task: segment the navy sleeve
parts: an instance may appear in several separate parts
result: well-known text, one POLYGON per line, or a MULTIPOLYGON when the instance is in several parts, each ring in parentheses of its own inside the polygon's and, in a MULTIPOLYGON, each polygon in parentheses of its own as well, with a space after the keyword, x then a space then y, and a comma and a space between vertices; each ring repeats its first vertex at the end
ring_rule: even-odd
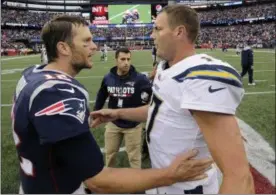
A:
POLYGON ((99 147, 96 142, 94 138, 90 132, 87 132, 80 135, 59 142, 53 145, 53 152, 56 157, 56 159, 60 162, 66 163, 66 166, 62 166, 68 170, 64 170, 74 177, 70 179, 79 180, 77 181, 81 182, 96 175, 101 172, 104 167, 103 155, 102 154, 99 147))
POLYGON ((108 96, 107 86, 106 86, 105 82, 105 78, 104 78, 101 84, 101 86, 97 94, 96 100, 94 108, 94 110, 98 110, 102 109, 108 96))
POLYGON ((141 75, 141 78, 139 82, 139 86, 141 93, 142 102, 145 104, 147 104, 150 100, 150 98, 152 94, 152 85, 150 81, 145 75, 141 75))
POLYGON ((81 91, 68 85, 58 85, 54 87, 47 88, 36 94, 35 98, 30 100, 30 119, 33 126, 35 130, 39 135, 41 144, 52 143, 82 134, 82 133, 90 131, 88 119, 89 117, 89 109, 87 105, 87 100, 81 91))

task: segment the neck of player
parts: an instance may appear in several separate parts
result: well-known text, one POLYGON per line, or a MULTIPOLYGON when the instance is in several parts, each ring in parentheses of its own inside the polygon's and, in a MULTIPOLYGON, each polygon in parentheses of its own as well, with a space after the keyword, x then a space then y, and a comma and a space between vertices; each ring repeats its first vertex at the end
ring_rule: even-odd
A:
POLYGON ((71 77, 75 77, 78 73, 79 72, 75 72, 77 71, 73 69, 72 66, 69 66, 64 63, 64 64, 56 62, 52 62, 48 64, 44 67, 44 70, 50 70, 59 71, 67 74, 71 76, 71 77))
POLYGON ((170 67, 176 64, 182 60, 188 57, 192 56, 196 54, 196 52, 195 48, 193 44, 188 44, 190 45, 185 45, 183 48, 183 45, 180 45, 176 50, 175 54, 172 59, 173 60, 168 60, 168 63, 170 67))

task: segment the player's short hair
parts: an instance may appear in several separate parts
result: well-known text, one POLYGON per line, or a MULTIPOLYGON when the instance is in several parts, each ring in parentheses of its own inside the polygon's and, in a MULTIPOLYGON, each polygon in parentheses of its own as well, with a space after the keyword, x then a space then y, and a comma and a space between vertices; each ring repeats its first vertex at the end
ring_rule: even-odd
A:
POLYGON ((78 26, 82 25, 84 26, 88 26, 88 24, 85 20, 84 18, 78 16, 68 15, 61 15, 51 20, 45 24, 43 28, 41 33, 41 37, 45 46, 47 53, 49 63, 54 61, 58 56, 57 51, 57 43, 61 41, 68 43, 71 47, 73 36, 74 36, 72 28, 73 28, 73 25, 78 26))
POLYGON ((126 53, 126 54, 130 53, 131 55, 131 51, 127 48, 120 48, 116 50, 115 55, 115 59, 117 59, 120 53, 126 53))
POLYGON ((184 25, 188 34, 189 41, 190 40, 194 44, 198 36, 200 28, 200 23, 197 12, 193 9, 187 6, 183 5, 168 5, 162 9, 161 13, 163 12, 167 14, 168 16, 168 21, 171 28, 173 29, 180 25, 184 25))

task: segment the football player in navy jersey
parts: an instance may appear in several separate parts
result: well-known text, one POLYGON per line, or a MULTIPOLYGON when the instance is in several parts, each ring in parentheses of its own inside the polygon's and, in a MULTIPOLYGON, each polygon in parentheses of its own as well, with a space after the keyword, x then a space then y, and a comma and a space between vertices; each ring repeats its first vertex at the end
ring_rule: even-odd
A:
POLYGON ((212 163, 211 159, 199 160, 190 159, 196 156, 196 152, 189 152, 179 156, 169 165, 165 168, 159 169, 149 169, 145 170, 125 168, 104 168, 103 156, 89 128, 89 96, 87 90, 74 78, 83 68, 92 68, 91 57, 96 53, 96 46, 92 40, 92 35, 84 19, 76 16, 68 16, 64 15, 56 18, 46 23, 42 30, 42 38, 48 55, 48 64, 32 66, 23 71, 21 79, 17 83, 12 110, 12 117, 13 133, 19 160, 21 185, 19 193, 26 193, 47 194, 68 193, 85 194, 83 183, 93 192, 108 193, 131 193, 159 186, 170 185, 179 181, 195 180, 205 178, 204 172, 212 163))

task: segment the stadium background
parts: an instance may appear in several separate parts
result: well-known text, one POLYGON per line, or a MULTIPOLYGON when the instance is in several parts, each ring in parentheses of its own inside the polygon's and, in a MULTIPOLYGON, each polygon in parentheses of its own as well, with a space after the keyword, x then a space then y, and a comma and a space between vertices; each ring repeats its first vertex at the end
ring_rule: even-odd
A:
MULTIPOLYGON (((41 45, 40 30, 44 23, 58 14, 75 14, 80 15, 88 21, 96 43, 99 49, 105 43, 110 47, 109 58, 107 62, 101 62, 99 54, 93 57, 94 65, 93 70, 83 71, 77 78, 89 91, 92 108, 96 93, 103 77, 114 64, 114 50, 119 47, 125 46, 133 50, 133 63, 139 71, 146 72, 151 71, 152 65, 151 50, 153 42, 150 37, 152 29, 152 23, 159 9, 167 4, 180 3, 190 5, 198 11, 201 22, 201 32, 196 44, 199 53, 205 53, 228 62, 240 71, 240 56, 235 54, 234 48, 238 45, 242 46, 245 42, 249 42, 254 49, 254 73, 256 81, 256 86, 247 86, 247 78, 243 79, 246 94, 237 114, 238 118, 247 123, 262 136, 272 151, 272 156, 266 155, 260 142, 263 138, 259 138, 254 142, 257 150, 255 161, 250 161, 251 164, 261 163, 262 167, 267 166, 272 176, 261 177, 262 173, 258 170, 255 179, 258 193, 275 193, 275 60, 275 3, 269 0, 227 1, 174 1, 156 0, 151 2, 140 0, 132 1, 131 5, 126 1, 110 1, 106 0, 88 1, 58 0, 54 1, 48 0, 10 0, 1 2, 1 114, 1 193, 17 193, 19 184, 18 169, 18 161, 12 136, 10 113, 13 92, 21 71, 31 65, 40 63, 40 51, 41 45), (139 10, 143 23, 128 24, 120 24, 122 15, 126 9, 131 10, 135 8, 139 10), (228 52, 222 52, 221 47, 229 48, 228 52), (208 49, 212 44, 216 48, 212 50, 208 49), (261 157, 265 158, 262 162, 261 157)), ((103 142, 104 125, 99 128, 91 130, 101 147, 105 146, 103 142)), ((126 154, 122 145, 122 152, 119 153, 117 166, 122 167, 129 166, 126 154)), ((143 167, 148 167, 148 161, 144 161, 143 167)))

